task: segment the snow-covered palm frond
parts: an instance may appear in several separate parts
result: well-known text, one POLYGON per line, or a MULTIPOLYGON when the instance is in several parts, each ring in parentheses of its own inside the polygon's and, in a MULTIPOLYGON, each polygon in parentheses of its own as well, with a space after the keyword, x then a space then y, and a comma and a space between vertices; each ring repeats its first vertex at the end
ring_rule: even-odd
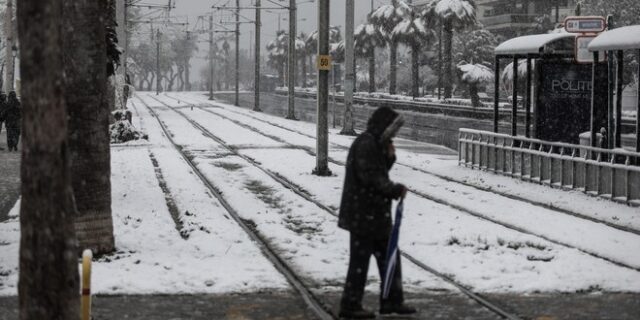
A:
POLYGON ((384 31, 374 25, 369 23, 358 25, 354 31, 354 45, 356 54, 362 56, 366 56, 370 54, 371 50, 375 50, 376 47, 384 47, 386 44, 385 35, 384 31))
POLYGON ((393 0, 392 4, 380 6, 370 14, 369 18, 371 23, 382 29, 389 33, 404 19, 410 15, 410 11, 406 9, 411 10, 405 2, 393 0))
MULTIPOLYGON (((505 67, 501 74, 501 81, 504 83, 509 83, 513 81, 513 61, 506 66, 505 67)), ((518 79, 524 79, 524 76, 525 78, 527 73, 526 66, 526 59, 520 59, 518 62, 518 79)), ((531 60, 532 66, 532 70, 535 66, 535 60, 531 60)))
POLYGON ((470 0, 432 0, 427 6, 424 12, 425 16, 437 17, 441 19, 450 21, 456 25, 463 26, 472 25, 476 23, 476 10, 475 3, 470 0))
POLYGON ((340 41, 340 42, 330 44, 330 54, 333 60, 338 63, 343 62, 345 58, 345 46, 344 41, 340 41))
MULTIPOLYGON (((308 52, 317 52, 318 34, 317 29, 309 35, 306 40, 306 47, 308 52)), ((340 31, 339 27, 335 26, 329 26, 329 43, 337 43, 342 40, 340 31)))
POLYGON ((435 36, 432 30, 426 28, 427 24, 425 19, 421 17, 412 20, 410 19, 406 19, 400 22, 391 32, 391 36, 396 40, 403 43, 410 45, 419 44, 435 36))
POLYGON ((466 63, 457 66, 458 70, 462 71, 461 80, 464 82, 470 84, 484 83, 493 81, 494 77, 493 71, 489 68, 483 65, 479 64, 475 64, 466 63))

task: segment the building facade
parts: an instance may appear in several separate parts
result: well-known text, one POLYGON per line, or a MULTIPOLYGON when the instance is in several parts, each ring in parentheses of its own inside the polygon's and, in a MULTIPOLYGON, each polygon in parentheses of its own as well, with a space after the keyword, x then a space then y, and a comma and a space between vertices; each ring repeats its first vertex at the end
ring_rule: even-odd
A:
POLYGON ((560 23, 568 16, 574 15, 577 3, 577 0, 476 0, 477 12, 478 21, 483 24, 486 28, 502 38, 507 39, 527 34, 542 33, 560 23))

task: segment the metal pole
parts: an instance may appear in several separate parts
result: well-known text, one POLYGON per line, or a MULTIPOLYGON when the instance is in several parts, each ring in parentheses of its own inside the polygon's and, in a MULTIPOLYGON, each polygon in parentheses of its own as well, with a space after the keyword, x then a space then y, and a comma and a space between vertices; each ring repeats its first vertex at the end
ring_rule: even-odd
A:
POLYGON ((156 65, 156 74, 157 72, 156 81, 156 95, 158 95, 161 90, 161 84, 160 63, 160 40, 161 34, 158 27, 156 35, 157 40, 156 65))
MULTIPOLYGON (((595 148, 597 144, 596 141, 597 122, 596 115, 596 98, 597 100, 596 94, 595 85, 598 79, 597 79, 599 59, 599 52, 594 50, 593 55, 594 61, 592 65, 592 82, 594 85, 592 90, 591 105, 591 114, 590 137, 590 146, 595 148)), ((611 144, 610 140, 607 144, 611 144)))
POLYGON ((439 29, 438 51, 438 90, 437 88, 438 100, 442 99, 441 98, 442 78, 442 60, 443 56, 442 51, 442 43, 443 29, 442 20, 440 20, 439 29))
MULTIPOLYGON (((187 57, 185 57, 185 78, 184 89, 187 91, 191 91, 190 76, 190 59, 187 57)), ((187 33, 187 41, 191 42, 191 34, 188 30, 187 33)))
MULTIPOLYGON (((640 152, 640 81, 639 82, 638 80, 637 87, 637 103, 636 112, 637 110, 636 117, 636 152, 640 152)), ((638 79, 640 80, 640 63, 639 62, 638 64, 638 72, 637 74, 639 78, 638 79)), ((640 50, 638 50, 638 61, 640 62, 640 50)))
POLYGON ((524 102, 524 107, 526 108, 525 119, 525 135, 528 139, 530 137, 531 115, 531 103, 532 105, 531 96, 532 77, 531 73, 532 71, 531 58, 527 56, 526 65, 527 78, 526 83, 526 94, 524 102))
MULTIPOLYGON (((316 167, 313 171, 314 174, 321 176, 327 176, 331 175, 328 165, 328 102, 329 70, 318 70, 317 77, 318 88, 317 93, 317 147, 316 167)), ((318 0, 318 42, 317 53, 319 57, 329 55, 329 30, 330 0, 318 0)))
POLYGON ((289 119, 296 119, 295 112, 295 84, 296 62, 296 50, 295 46, 296 34, 296 0, 290 0, 289 11, 289 25, 288 48, 287 76, 288 88, 288 110, 286 118, 289 119))
POLYGON ((261 10, 260 8, 261 4, 261 0, 256 0, 255 23, 255 61, 254 65, 255 69, 254 88, 254 106, 253 110, 258 112, 262 111, 260 107, 260 62, 261 40, 261 10))
POLYGON ((213 50, 214 41, 213 36, 213 15, 212 13, 209 17, 209 100, 213 100, 213 93, 214 71, 213 50))
MULTIPOLYGON (((614 86, 614 51, 607 51, 608 79, 607 115, 607 140, 608 148, 610 149, 614 148, 614 133, 615 129, 614 116, 614 102, 613 98, 614 86)), ((610 14, 607 18, 607 30, 610 30, 614 28, 613 16, 610 14)))
POLYGON ((518 94, 517 96, 518 82, 518 58, 514 56, 513 63, 513 86, 512 91, 513 89, 512 96, 512 122, 511 135, 516 137, 517 133, 517 102, 518 94))
POLYGON ((344 89, 344 108, 343 127, 340 133, 346 135, 355 135, 353 113, 353 96, 355 75, 354 71, 354 13, 355 9, 354 4, 354 0, 345 0, 346 7, 345 38, 345 66, 344 89))
POLYGON ((9 92, 14 90, 13 75, 14 71, 13 54, 12 49, 14 45, 14 40, 13 13, 13 0, 8 0, 7 2, 4 23, 5 21, 5 30, 6 38, 5 53, 6 69, 4 85, 4 91, 9 92))
POLYGON ((623 83, 624 59, 623 50, 617 50, 617 81, 616 101, 615 128, 615 148, 621 148, 622 144, 621 138, 622 124, 622 105, 623 83))
POLYGON ((129 41, 128 27, 128 23, 127 19, 128 13, 129 0, 124 0, 123 11, 124 18, 123 21, 124 46, 124 60, 123 65, 125 78, 128 72, 128 67, 127 63, 128 59, 129 41))
POLYGON ((240 0, 236 0, 236 26, 235 35, 236 39, 235 46, 235 105, 239 107, 239 77, 240 73, 239 68, 239 54, 240 20, 239 22, 240 14, 240 0))
MULTIPOLYGON (((495 59, 495 63, 494 86, 494 133, 498 133, 499 127, 498 128, 499 114, 499 92, 500 80, 499 76, 500 66, 500 60, 496 55, 495 59)), ((440 89, 437 91, 440 92, 440 89)))

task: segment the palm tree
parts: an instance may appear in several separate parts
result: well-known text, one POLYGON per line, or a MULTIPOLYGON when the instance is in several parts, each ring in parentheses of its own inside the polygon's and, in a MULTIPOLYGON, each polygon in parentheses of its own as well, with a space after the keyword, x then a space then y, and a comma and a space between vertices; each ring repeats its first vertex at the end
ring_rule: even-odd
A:
POLYGON ((478 85, 484 83, 488 83, 494 80, 494 75, 493 71, 489 68, 481 64, 476 64, 463 62, 456 67, 461 73, 461 81, 469 86, 469 92, 471 99, 473 107, 476 108, 480 106, 480 99, 478 93, 478 85))
POLYGON ((368 58, 369 69, 369 84, 368 92, 371 93, 375 91, 375 48, 385 46, 386 44, 385 36, 381 30, 381 29, 370 23, 366 23, 358 26, 354 31, 354 47, 356 56, 368 58))
MULTIPOLYGON (((20 71, 22 83, 22 98, 24 139, 21 166, 20 246, 18 291, 20 319, 51 319, 70 320, 79 318, 80 308, 77 251, 73 223, 74 211, 70 177, 71 171, 67 140, 67 108, 62 94, 65 90, 64 78, 63 45, 64 34, 63 27, 68 21, 62 14, 63 2, 76 4, 80 2, 56 0, 47 1, 33 0, 21 0, 16 2, 18 7, 18 28, 20 36, 20 71)), ((84 1, 88 7, 102 7, 102 1, 84 1)), ((99 68, 104 71, 104 64, 99 68)))
POLYGON ((222 46, 222 49, 224 53, 225 76, 225 90, 229 90, 229 63, 230 65, 229 57, 230 45, 227 40, 228 39, 224 39, 222 46))
POLYGON ((288 41, 287 36, 284 30, 279 30, 276 35, 276 39, 272 40, 266 45, 267 53, 267 63, 273 68, 277 70, 278 74, 278 80, 280 86, 284 86, 284 77, 285 65, 287 60, 288 46, 288 41))
POLYGON ((87 2, 65 1, 65 28, 64 55, 67 90, 65 96, 69 118, 69 145, 72 167, 72 184, 78 212, 75 222, 77 238, 81 249, 89 248, 98 254, 114 251, 114 242, 111 206, 111 195, 110 138, 109 133, 110 103, 107 79, 115 70, 114 62, 119 58, 114 48, 115 40, 111 39, 108 46, 105 40, 115 36, 100 21, 109 21, 109 10, 99 10, 103 8, 108 9, 110 4, 97 5, 104 2, 87 2))
POLYGON ((305 40, 307 39, 307 35, 303 32, 301 32, 296 41, 296 49, 297 53, 299 53, 298 57, 300 61, 301 65, 301 73, 302 87, 306 89, 307 83, 307 59, 308 51, 305 40))
POLYGON ((415 17, 414 10, 409 8, 409 18, 402 21, 393 29, 392 36, 398 42, 408 45, 411 49, 412 81, 412 95, 415 99, 419 94, 420 81, 419 78, 419 69, 420 65, 419 56, 420 48, 435 35, 433 33, 430 29, 427 29, 427 23, 424 17, 415 17))
POLYGON ((439 19, 443 26, 444 36, 444 50, 444 99, 452 97, 453 76, 452 69, 452 49, 453 29, 463 29, 476 24, 476 10, 475 3, 471 0, 432 0, 427 6, 423 14, 426 18, 439 19))
POLYGON ((390 94, 396 94, 397 50, 397 46, 398 44, 397 39, 391 36, 393 29, 405 18, 406 14, 404 10, 408 7, 402 1, 396 0, 392 0, 392 4, 388 5, 384 5, 379 7, 371 13, 370 18, 371 23, 380 28, 388 35, 387 40, 390 50, 390 69, 389 82, 390 80, 389 91, 390 94))
POLYGON ((301 61, 302 63, 302 69, 301 71, 303 74, 302 78, 297 78, 301 80, 302 80, 303 84, 302 87, 306 87, 305 83, 306 81, 306 59, 305 55, 306 49, 306 42, 299 37, 296 37, 295 42, 295 47, 296 53, 300 53, 301 54, 296 54, 297 59, 301 61))

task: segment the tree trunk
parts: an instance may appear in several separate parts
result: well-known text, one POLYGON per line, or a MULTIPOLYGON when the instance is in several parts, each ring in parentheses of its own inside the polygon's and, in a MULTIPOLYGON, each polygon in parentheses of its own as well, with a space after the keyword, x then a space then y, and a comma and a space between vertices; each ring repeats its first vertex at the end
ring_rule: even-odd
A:
POLYGON ((478 108, 480 105, 480 99, 479 97, 477 84, 469 84, 469 91, 472 104, 472 105, 474 108, 478 108))
POLYGON ((302 88, 306 88, 307 84, 307 62, 306 64, 307 59, 305 55, 302 55, 301 62, 301 70, 302 88))
POLYGON ((419 47, 415 44, 413 44, 411 49, 412 77, 412 95, 414 99, 419 96, 420 79, 419 74, 419 47))
POLYGON ((114 242, 111 206, 111 182, 109 122, 110 118, 110 96, 113 88, 108 84, 107 71, 107 62, 104 21, 108 18, 108 3, 104 1, 77 1, 69 0, 65 2, 64 15, 65 26, 64 43, 64 54, 67 91, 65 95, 69 118, 69 146, 72 163, 72 182, 78 213, 75 223, 79 249, 89 248, 96 254, 107 253, 114 250, 114 242))
POLYGON ((24 134, 21 170, 20 246, 18 291, 20 319, 42 319, 77 320, 80 314, 77 253, 73 223, 74 211, 70 163, 67 141, 67 113, 63 95, 64 85, 62 81, 64 74, 62 46, 63 34, 63 24, 67 22, 62 16, 62 0, 22 0, 17 2, 18 10, 18 28, 20 39, 20 71, 22 82, 22 103, 23 113, 22 126, 24 134))
POLYGON ((389 82, 390 80, 389 89, 389 93, 392 94, 396 94, 396 84, 397 62, 397 43, 396 41, 392 41, 390 45, 390 69, 389 82))
POLYGON ((375 80, 375 67, 376 69, 375 62, 375 49, 371 47, 369 58, 368 56, 369 72, 369 84, 368 93, 372 93, 376 91, 375 80))
POLYGON ((190 75, 189 70, 190 72, 190 60, 187 56, 185 63, 185 75, 184 79, 185 83, 185 87, 186 91, 191 91, 190 75))
POLYGON ((155 77, 155 73, 151 72, 150 74, 151 78, 148 83, 147 86, 146 91, 151 91, 152 89, 152 88, 154 81, 155 77))
POLYGON ((453 36, 452 23, 450 20, 446 20, 444 24, 444 31, 445 35, 444 40, 444 69, 443 73, 444 89, 444 98, 448 99, 452 97, 453 76, 452 71, 452 40, 453 36))

